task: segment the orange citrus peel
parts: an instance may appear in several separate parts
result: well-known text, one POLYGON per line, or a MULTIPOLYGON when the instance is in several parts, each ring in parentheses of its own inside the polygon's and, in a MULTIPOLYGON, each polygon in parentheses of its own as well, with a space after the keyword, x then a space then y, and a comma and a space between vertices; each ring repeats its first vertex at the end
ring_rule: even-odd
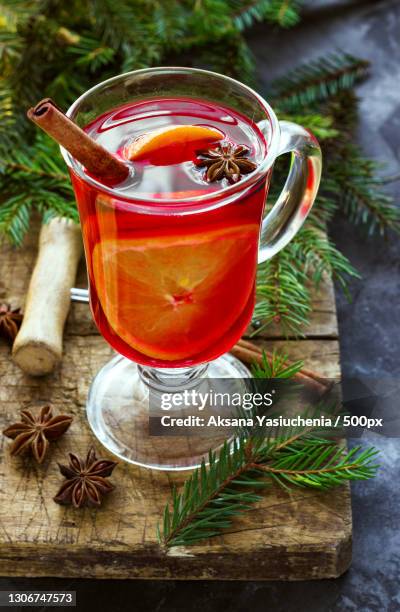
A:
POLYGON ((131 161, 139 161, 150 157, 162 149, 177 144, 186 146, 195 145, 199 143, 207 144, 212 142, 216 142, 224 138, 224 134, 220 131, 214 128, 200 125, 171 125, 145 133, 136 138, 124 148, 124 157, 131 161))

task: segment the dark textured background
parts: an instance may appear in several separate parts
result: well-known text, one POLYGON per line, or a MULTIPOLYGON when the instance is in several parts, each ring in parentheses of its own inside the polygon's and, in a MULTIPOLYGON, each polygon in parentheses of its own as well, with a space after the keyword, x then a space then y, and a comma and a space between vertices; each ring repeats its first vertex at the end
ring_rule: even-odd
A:
MULTIPOLYGON (((60 588, 77 590, 78 610, 121 611, 220 611, 324 612, 333 611, 392 612, 400 610, 399 574, 400 570, 400 495, 398 481, 400 462, 400 439, 384 439, 377 435, 370 435, 367 440, 381 449, 381 471, 374 481, 353 485, 354 551, 352 568, 338 580, 295 583, 262 583, 107 581, 36 579, 0 579, 0 588, 33 589, 60 588)), ((310 1, 302 22, 296 28, 283 32, 261 24, 249 33, 248 37, 257 60, 259 77, 264 84, 294 65, 333 50, 341 50, 369 59, 372 63, 372 77, 358 88, 361 117, 358 138, 368 154, 388 163, 387 174, 399 173, 400 139, 400 0, 337 2, 329 0, 310 1)), ((400 371, 399 357, 400 351, 400 247, 398 238, 394 237, 387 243, 380 239, 367 239, 338 217, 331 228, 331 236, 362 274, 363 279, 352 284, 353 301, 349 304, 341 294, 337 295, 343 371, 344 377, 398 375, 400 371)), ((394 195, 399 195, 399 182, 390 185, 394 195)))

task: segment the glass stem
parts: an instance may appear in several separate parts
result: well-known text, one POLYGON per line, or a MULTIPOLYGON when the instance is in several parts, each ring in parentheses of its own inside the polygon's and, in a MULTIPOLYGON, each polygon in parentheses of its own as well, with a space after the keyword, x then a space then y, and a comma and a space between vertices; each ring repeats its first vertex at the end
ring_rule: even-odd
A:
POLYGON ((160 393, 179 393, 186 389, 192 389, 199 385, 207 373, 208 367, 208 362, 197 366, 181 368, 157 368, 139 365, 138 369, 141 380, 145 383, 150 390, 160 393))

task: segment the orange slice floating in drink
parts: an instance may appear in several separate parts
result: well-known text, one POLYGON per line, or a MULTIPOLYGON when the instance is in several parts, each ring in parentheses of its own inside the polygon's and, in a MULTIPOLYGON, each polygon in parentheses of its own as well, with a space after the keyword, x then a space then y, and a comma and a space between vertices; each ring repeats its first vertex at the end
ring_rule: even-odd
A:
POLYGON ((189 359, 210 347, 234 324, 243 311, 252 295, 257 254, 258 224, 248 224, 241 226, 227 227, 189 235, 153 236, 102 241, 94 247, 92 262, 93 274, 101 306, 114 332, 130 346, 148 357, 170 361, 189 359))
POLYGON ((142 134, 125 147, 123 156, 131 161, 137 161, 146 160, 156 165, 165 165, 173 163, 179 163, 192 158, 196 149, 206 146, 212 142, 216 142, 224 138, 224 134, 220 131, 211 127, 199 125, 171 125, 142 134))

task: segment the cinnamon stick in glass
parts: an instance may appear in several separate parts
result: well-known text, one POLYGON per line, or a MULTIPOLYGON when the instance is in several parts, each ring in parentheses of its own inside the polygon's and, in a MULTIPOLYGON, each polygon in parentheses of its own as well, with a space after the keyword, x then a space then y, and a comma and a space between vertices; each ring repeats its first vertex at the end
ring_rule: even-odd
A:
POLYGON ((120 160, 98 143, 92 139, 76 124, 62 112, 50 98, 42 99, 35 107, 28 109, 27 117, 37 125, 62 146, 92 175, 104 183, 117 184, 127 178, 129 171, 125 163, 120 160))

